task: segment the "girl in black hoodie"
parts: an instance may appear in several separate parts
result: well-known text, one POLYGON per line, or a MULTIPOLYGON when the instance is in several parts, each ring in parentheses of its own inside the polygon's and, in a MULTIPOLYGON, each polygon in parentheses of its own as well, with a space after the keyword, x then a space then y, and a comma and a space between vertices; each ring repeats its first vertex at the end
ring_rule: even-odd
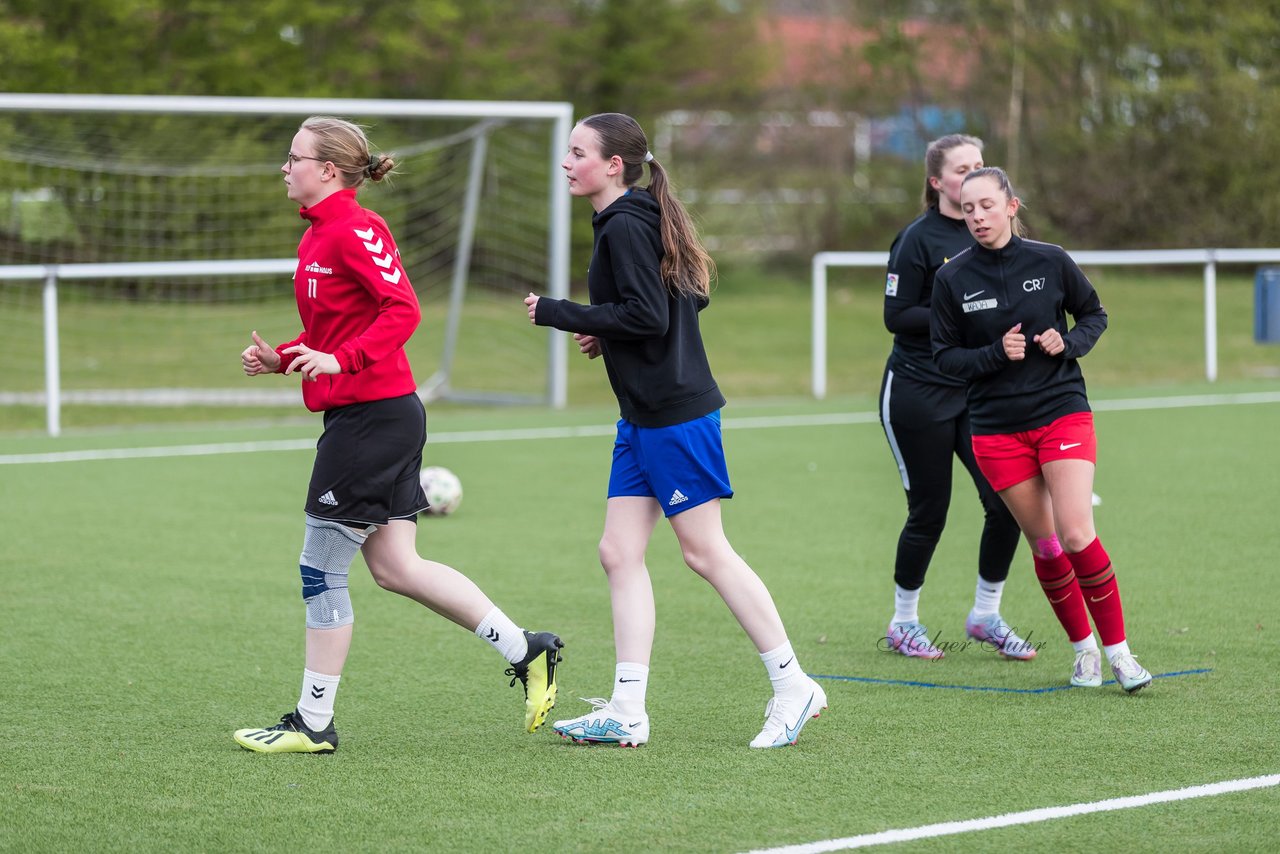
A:
POLYGON ((532 323, 572 332, 582 354, 602 358, 620 408, 599 556, 610 585, 616 654, 616 674, 611 699, 591 700, 593 712, 554 724, 560 735, 577 741, 638 746, 650 738, 645 696, 655 624, 654 597, 645 560, 645 550, 659 518, 665 513, 679 541, 686 563, 716 589, 758 649, 774 688, 763 729, 749 745, 758 749, 793 744, 805 723, 826 707, 825 692, 801 669, 768 589, 724 537, 720 500, 732 496, 721 440, 719 411, 725 401, 711 373, 699 330, 698 313, 708 305, 713 266, 683 206, 671 193, 665 172, 649 151, 645 134, 632 117, 610 112, 585 118, 573 129, 563 167, 573 195, 586 197, 593 205, 594 248, 588 275, 589 305, 530 295, 524 300, 532 323), (636 186, 648 163, 649 186, 636 186))

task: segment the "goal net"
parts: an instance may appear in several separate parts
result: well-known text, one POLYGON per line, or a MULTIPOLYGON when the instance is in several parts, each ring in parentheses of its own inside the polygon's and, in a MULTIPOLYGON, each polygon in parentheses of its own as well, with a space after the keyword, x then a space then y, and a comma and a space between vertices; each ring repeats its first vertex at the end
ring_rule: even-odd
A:
POLYGON ((306 225, 286 196, 280 167, 302 118, 318 114, 341 116, 365 126, 374 150, 394 155, 398 169, 389 182, 365 183, 359 199, 387 220, 423 306, 423 323, 407 348, 423 397, 499 402, 540 401, 562 406, 564 393, 555 336, 529 328, 521 299, 529 292, 567 294, 568 195, 557 165, 572 118, 569 104, 103 96, 0 95, 0 310, 5 333, 0 339, 0 404, 43 405, 53 393, 62 404, 259 406, 300 401, 297 386, 244 381, 237 356, 254 328, 272 343, 292 338, 300 328, 290 281, 297 243, 306 225))

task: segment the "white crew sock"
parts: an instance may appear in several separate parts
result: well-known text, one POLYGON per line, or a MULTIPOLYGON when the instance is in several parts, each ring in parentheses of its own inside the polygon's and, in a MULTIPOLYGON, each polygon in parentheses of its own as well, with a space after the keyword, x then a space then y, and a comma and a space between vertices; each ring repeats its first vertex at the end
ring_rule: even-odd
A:
POLYGON ((765 665, 768 676, 773 686, 775 695, 783 694, 790 690, 803 685, 806 675, 796 660, 791 644, 787 642, 775 649, 761 654, 761 658, 765 665))
POLYGON ((1098 650, 1097 641, 1092 633, 1083 639, 1072 643, 1073 649, 1076 654, 1087 650, 1098 650))
POLYGON ((994 582, 988 581, 979 576, 976 587, 973 611, 974 617, 983 617, 997 614, 1001 603, 1002 593, 1005 582, 994 582))
POLYGON ((326 675, 304 669, 300 699, 296 707, 306 726, 313 731, 321 731, 329 725, 334 713, 334 700, 340 679, 340 675, 326 675))
POLYGON ((918 622, 918 605, 921 589, 909 590, 895 584, 895 613, 893 619, 894 623, 913 623, 918 622))
POLYGON ((645 700, 649 671, 649 667, 643 664, 628 662, 617 662, 615 670, 615 678, 610 705, 619 712, 630 715, 640 715, 645 713, 645 700))
POLYGON ((523 660, 528 653, 528 643, 523 631, 498 608, 494 607, 481 621, 475 630, 475 634, 490 643, 509 663, 517 663, 523 660))
POLYGON ((1103 651, 1109 662, 1114 662, 1117 656, 1124 654, 1125 655, 1131 654, 1128 646, 1127 639, 1116 644, 1103 646, 1103 651))

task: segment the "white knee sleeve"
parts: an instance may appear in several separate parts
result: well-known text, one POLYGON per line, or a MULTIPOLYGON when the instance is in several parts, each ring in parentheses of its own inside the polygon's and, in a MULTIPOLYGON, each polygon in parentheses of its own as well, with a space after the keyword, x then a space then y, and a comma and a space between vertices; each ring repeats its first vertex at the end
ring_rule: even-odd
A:
POLYGON ((308 628, 334 628, 352 623, 354 618, 348 587, 349 567, 367 535, 340 523, 307 516, 304 543, 300 559, 303 598, 307 609, 306 624, 308 628))

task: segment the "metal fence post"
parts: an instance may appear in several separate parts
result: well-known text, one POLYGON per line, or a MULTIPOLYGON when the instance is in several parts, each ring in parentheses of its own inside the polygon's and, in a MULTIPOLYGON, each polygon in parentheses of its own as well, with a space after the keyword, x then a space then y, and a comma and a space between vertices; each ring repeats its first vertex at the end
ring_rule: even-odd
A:
POLYGON ((58 328, 57 277, 57 267, 49 266, 43 289, 43 310, 47 429, 50 436, 59 436, 61 431, 60 424, 60 405, 61 401, 58 328))

